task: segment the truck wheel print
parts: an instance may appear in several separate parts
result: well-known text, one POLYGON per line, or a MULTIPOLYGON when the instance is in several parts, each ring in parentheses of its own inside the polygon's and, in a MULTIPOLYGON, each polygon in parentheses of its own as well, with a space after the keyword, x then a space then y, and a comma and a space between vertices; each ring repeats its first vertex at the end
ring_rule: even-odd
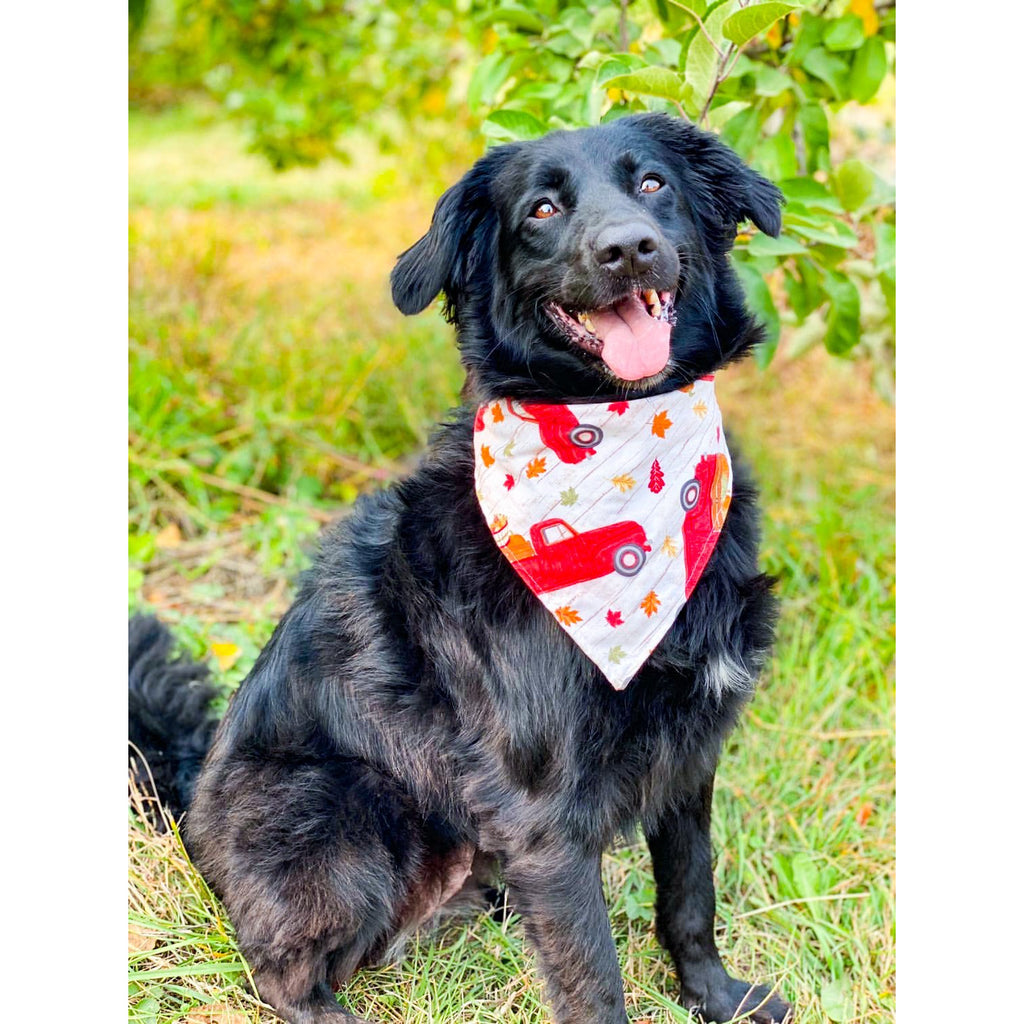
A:
POLYGON ((626 544, 616 550, 613 556, 613 565, 616 572, 625 577, 633 577, 639 573, 646 561, 646 554, 641 546, 634 544, 626 544))
POLYGON ((569 431, 569 440, 578 447, 583 448, 593 448, 600 444, 603 439, 603 431, 599 428, 593 425, 587 424, 581 424, 569 431))
POLYGON ((680 500, 683 510, 688 512, 695 508, 699 501, 701 492, 700 482, 696 478, 692 478, 683 485, 680 495, 680 500))

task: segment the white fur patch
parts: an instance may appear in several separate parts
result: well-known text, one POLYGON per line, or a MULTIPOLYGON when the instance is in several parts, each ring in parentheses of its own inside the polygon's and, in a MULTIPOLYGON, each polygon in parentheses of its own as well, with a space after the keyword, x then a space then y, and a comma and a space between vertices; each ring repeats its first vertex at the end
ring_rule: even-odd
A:
POLYGON ((702 680, 707 692, 720 699, 728 691, 749 691, 753 688, 754 676, 747 667, 727 654, 720 653, 709 659, 702 673, 702 680))

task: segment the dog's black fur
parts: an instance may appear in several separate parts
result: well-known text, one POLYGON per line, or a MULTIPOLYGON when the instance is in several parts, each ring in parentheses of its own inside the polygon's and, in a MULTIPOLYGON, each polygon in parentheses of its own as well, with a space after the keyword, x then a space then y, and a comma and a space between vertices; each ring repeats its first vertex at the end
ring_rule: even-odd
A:
POLYGON ((706 571, 666 637, 625 691, 615 691, 523 584, 495 545, 474 496, 472 422, 477 403, 506 395, 560 400, 627 399, 678 388, 744 354, 760 336, 727 258, 739 222, 748 218, 771 235, 779 231, 781 194, 712 136, 663 115, 646 115, 492 150, 440 199, 429 232, 399 259, 391 279, 395 303, 406 313, 419 312, 443 291, 468 375, 461 408, 437 433, 415 473, 387 491, 361 498, 350 517, 326 533, 317 562, 221 722, 184 822, 185 838, 197 866, 224 901, 263 997, 296 1024, 352 1019, 331 993, 361 965, 372 963, 455 894, 500 873, 537 955, 555 1022, 615 1024, 626 1021, 621 979, 601 888, 601 851, 640 822, 650 845, 657 888, 657 932, 678 968, 684 1001, 713 1021, 748 1012, 755 1021, 781 1021, 789 1009, 776 996, 728 976, 715 947, 710 814, 716 759, 773 641, 772 581, 757 568, 758 532, 755 489, 738 459, 730 513, 706 571), (620 298, 628 285, 673 290, 676 316, 668 367, 657 377, 631 384, 615 379, 600 359, 573 344, 545 311, 551 301, 582 310, 620 298), (596 235, 623 222, 646 233, 652 258, 630 283, 593 258, 596 235), (542 220, 531 215, 545 198, 558 212, 542 220), (645 174, 663 183, 652 195, 638 190, 645 174))

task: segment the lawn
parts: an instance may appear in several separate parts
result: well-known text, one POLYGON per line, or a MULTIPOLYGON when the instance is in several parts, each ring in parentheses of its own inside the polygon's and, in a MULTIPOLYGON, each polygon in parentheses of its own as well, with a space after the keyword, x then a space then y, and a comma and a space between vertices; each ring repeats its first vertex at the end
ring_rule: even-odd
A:
MULTIPOLYGON (((456 402, 462 379, 449 330, 435 311, 406 321, 390 305, 386 278, 394 257, 426 228, 436 194, 472 159, 472 152, 422 143, 431 158, 365 156, 351 166, 275 175, 244 151, 236 133, 195 107, 133 116, 130 123, 130 607, 157 611, 195 654, 210 658, 227 691, 241 680, 284 609, 323 523, 342 513, 362 489, 384 486, 416 458, 435 422, 456 402)), ((731 438, 755 465, 765 499, 764 567, 779 577, 782 613, 777 650, 757 695, 724 752, 718 778, 714 827, 721 949, 733 974, 778 985, 805 1021, 888 1021, 894 1005, 893 819, 894 555, 893 411, 873 392, 867 367, 811 352, 794 357, 784 343, 768 372, 744 364, 720 375, 719 397, 731 438)), ((136 1021, 239 1022, 277 1019, 256 997, 224 913, 191 868, 174 834, 155 834, 132 815, 129 832, 129 1019, 136 1021)), ((514 915, 502 924, 486 918, 453 925, 413 946, 405 962, 358 976, 344 994, 356 1012, 382 1022, 546 1021, 533 961, 514 915)), ((653 884, 646 849, 639 841, 605 856, 606 894, 623 970, 630 1019, 658 1023, 691 1019, 675 1002, 671 965, 652 935, 653 884)))

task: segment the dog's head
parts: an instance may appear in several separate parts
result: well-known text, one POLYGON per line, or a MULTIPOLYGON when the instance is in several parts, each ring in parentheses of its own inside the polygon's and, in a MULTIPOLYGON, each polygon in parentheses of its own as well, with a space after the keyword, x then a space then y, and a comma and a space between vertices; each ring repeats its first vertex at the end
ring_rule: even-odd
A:
POLYGON ((429 232, 399 258, 392 274, 392 294, 397 307, 406 314, 419 313, 443 290, 449 318, 456 324, 462 356, 480 398, 503 395, 562 399, 610 394, 629 396, 686 384, 750 349, 761 330, 745 310, 742 293, 727 258, 740 222, 748 219, 773 237, 780 231, 781 193, 717 139, 687 123, 661 114, 626 117, 601 127, 551 134, 535 141, 507 145, 490 151, 438 202, 429 232))

